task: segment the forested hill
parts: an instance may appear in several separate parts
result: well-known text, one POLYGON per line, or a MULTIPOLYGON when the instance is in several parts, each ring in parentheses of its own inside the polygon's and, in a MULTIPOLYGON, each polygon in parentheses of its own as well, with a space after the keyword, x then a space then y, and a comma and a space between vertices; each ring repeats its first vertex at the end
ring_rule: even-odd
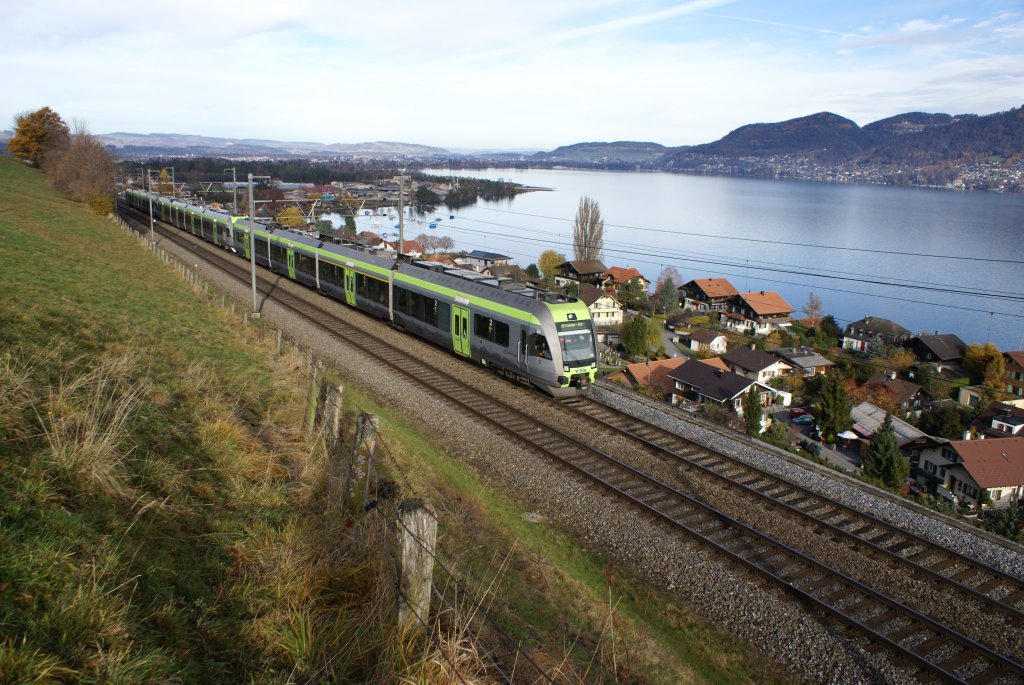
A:
POLYGON ((1024 107, 985 116, 914 113, 901 114, 860 127, 851 120, 826 112, 777 123, 748 125, 738 128, 716 142, 668 151, 657 163, 664 168, 673 168, 681 160, 691 161, 698 156, 737 157, 801 156, 822 164, 851 162, 887 164, 932 164, 955 163, 993 157, 1013 162, 1024 157, 1024 107))
POLYGON ((661 156, 670 149, 660 144, 651 142, 619 141, 615 142, 593 142, 579 143, 560 147, 550 152, 539 152, 533 155, 533 159, 544 161, 593 162, 600 162, 610 160, 624 162, 650 162, 661 156))

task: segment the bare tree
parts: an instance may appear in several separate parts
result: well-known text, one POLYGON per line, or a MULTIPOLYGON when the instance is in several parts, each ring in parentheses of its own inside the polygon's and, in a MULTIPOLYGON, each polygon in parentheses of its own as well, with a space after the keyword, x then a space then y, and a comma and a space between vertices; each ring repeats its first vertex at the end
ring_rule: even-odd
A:
POLYGON ((575 260, 599 260, 603 247, 604 222, 597 202, 588 196, 582 196, 573 227, 573 241, 575 260))
POLYGON ((804 306, 804 311, 811 320, 811 327, 816 327, 823 311, 822 300, 811 291, 810 291, 807 303, 804 306))
POLYGON ((89 133, 83 123, 76 121, 76 130, 67 148, 59 152, 53 152, 46 162, 47 174, 51 186, 59 192, 77 201, 87 203, 93 211, 99 214, 106 214, 113 211, 113 205, 115 165, 110 155, 101 143, 89 133))

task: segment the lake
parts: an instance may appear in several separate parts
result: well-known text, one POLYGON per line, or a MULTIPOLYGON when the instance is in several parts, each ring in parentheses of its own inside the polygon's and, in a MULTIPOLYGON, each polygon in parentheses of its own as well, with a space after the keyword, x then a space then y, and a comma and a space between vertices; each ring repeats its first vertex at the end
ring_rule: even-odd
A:
POLYGON ((581 195, 589 195, 599 203, 605 223, 604 263, 609 266, 634 266, 653 282, 665 266, 674 266, 684 279, 726 276, 740 291, 777 290, 799 311, 813 289, 825 307, 842 325, 869 315, 889 318, 914 332, 957 333, 966 343, 992 341, 1003 350, 1024 349, 1024 195, 693 176, 668 173, 492 169, 430 172, 442 176, 468 176, 507 180, 553 190, 525 193, 509 201, 487 202, 453 211, 440 206, 428 219, 442 218, 435 229, 428 229, 426 220, 406 224, 407 239, 428 231, 451 236, 459 249, 479 249, 507 254, 522 266, 536 261, 542 250, 553 249, 572 257, 572 224, 581 195))

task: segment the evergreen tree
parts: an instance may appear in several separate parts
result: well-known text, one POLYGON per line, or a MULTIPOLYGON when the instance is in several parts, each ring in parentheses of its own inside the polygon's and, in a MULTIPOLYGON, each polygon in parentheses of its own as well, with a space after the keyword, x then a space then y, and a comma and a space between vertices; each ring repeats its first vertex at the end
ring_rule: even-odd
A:
POLYGON ((788 440, 788 431, 786 425, 783 421, 777 419, 772 421, 771 425, 763 434, 761 439, 770 444, 780 447, 785 447, 788 440))
POLYGON ((747 434, 753 437, 757 437, 760 433, 761 425, 761 411, 760 398, 757 385, 752 383, 743 401, 743 411, 744 427, 747 434))
POLYGON ((830 373, 825 375, 821 383, 821 398, 819 404, 818 424, 823 435, 834 437, 849 428, 851 424, 849 396, 843 387, 843 383, 838 374, 830 373))
POLYGON ((1020 509, 1018 501, 1013 501, 1010 506, 1003 511, 996 519, 992 527, 994 532, 1011 540, 1018 541, 1022 539, 1022 531, 1020 519, 1020 509))
POLYGON ((893 427, 891 414, 887 413, 885 421, 874 433, 863 461, 863 467, 865 475, 879 479, 888 486, 893 487, 899 484, 909 473, 909 464, 900 452, 895 431, 893 427))

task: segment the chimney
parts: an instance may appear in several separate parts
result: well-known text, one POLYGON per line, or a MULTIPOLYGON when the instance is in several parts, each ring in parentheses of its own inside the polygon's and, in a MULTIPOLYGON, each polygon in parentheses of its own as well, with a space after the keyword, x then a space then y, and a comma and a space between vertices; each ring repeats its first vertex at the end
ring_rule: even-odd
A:
POLYGON ((971 438, 971 434, 970 430, 965 430, 963 433, 962 439, 965 440, 970 440, 971 438))

